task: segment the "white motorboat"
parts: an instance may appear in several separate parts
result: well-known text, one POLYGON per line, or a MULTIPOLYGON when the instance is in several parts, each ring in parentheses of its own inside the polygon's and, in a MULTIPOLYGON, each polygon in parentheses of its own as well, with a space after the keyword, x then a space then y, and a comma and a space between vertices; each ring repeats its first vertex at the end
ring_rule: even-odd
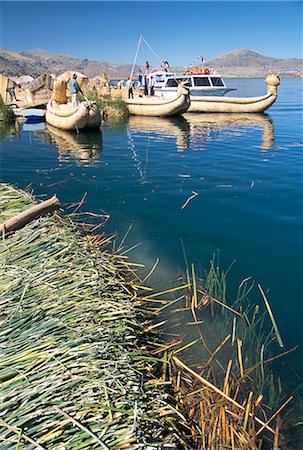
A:
POLYGON ((171 72, 166 72, 162 70, 156 71, 152 73, 154 80, 154 92, 156 96, 168 98, 176 95, 179 80, 183 81, 188 80, 190 88, 190 96, 223 96, 228 92, 235 90, 235 88, 228 88, 225 83, 225 82, 221 76, 212 74, 208 68, 202 69, 199 68, 199 71, 192 71, 187 73, 179 74, 171 72))

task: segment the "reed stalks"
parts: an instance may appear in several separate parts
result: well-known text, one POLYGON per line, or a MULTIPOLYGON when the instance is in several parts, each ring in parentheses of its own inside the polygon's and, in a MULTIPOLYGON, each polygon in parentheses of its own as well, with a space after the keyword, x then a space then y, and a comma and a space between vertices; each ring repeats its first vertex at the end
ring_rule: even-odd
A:
POLYGON ((122 99, 118 98, 113 98, 109 95, 107 96, 103 96, 99 95, 96 91, 92 91, 86 90, 85 95, 90 101, 95 101, 97 105, 102 112, 102 117, 103 115, 104 120, 126 120, 129 115, 126 103, 122 99))
MULTIPOLYGON (((165 383, 155 375, 157 367, 166 361, 161 355, 154 356, 147 352, 144 331, 150 318, 138 294, 138 280, 127 266, 127 261, 116 252, 112 254, 104 244, 105 236, 95 239, 84 229, 79 233, 79 226, 69 219, 54 215, 37 219, 14 233, 1 236, 0 257, 0 450, 65 449, 95 449, 159 448, 164 443, 173 448, 179 445, 177 413, 170 406, 165 383)), ((34 204, 34 197, 3 183, 0 187, 0 223, 34 204)), ((148 338, 153 342, 153 334, 148 338)))
MULTIPOLYGON (((281 431, 289 419, 298 421, 298 403, 294 404, 294 398, 282 384, 280 378, 274 374, 271 362, 287 355, 295 349, 279 351, 282 339, 269 304, 261 287, 258 286, 266 307, 262 313, 260 306, 251 304, 248 298, 253 292, 253 282, 248 278, 241 283, 235 300, 228 305, 227 284, 227 275, 230 268, 225 272, 220 269, 215 257, 210 263, 210 269, 204 278, 198 277, 192 264, 186 268, 185 282, 180 277, 180 286, 171 291, 172 296, 177 292, 178 298, 168 299, 168 291, 146 296, 146 300, 165 302, 161 307, 152 302, 151 306, 162 314, 164 307, 173 315, 184 314, 187 310, 196 325, 196 339, 192 329, 183 338, 181 342, 176 337, 175 346, 163 346, 168 353, 170 372, 176 400, 179 405, 179 410, 188 412, 186 424, 190 429, 190 435, 194 443, 194 448, 201 450, 281 448, 285 448, 285 434, 281 431)), ((157 355, 162 354, 160 345, 157 349, 157 355)))
POLYGON ((13 110, 3 102, 1 95, 0 96, 0 121, 4 121, 5 122, 10 123, 14 122, 15 118, 15 116, 13 110))

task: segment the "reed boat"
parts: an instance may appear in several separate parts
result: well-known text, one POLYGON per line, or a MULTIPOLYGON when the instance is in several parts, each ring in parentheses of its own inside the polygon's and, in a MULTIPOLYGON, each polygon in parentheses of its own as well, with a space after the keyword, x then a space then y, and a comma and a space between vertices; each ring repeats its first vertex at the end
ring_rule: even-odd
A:
POLYGON ((267 92, 265 95, 257 97, 229 97, 207 96, 190 96, 190 106, 187 112, 212 113, 259 113, 263 112, 273 105, 277 98, 277 87, 280 83, 280 79, 279 74, 268 74, 264 82, 267 84, 267 92))
POLYGON ((190 104, 189 93, 189 86, 185 83, 180 83, 178 86, 178 90, 176 96, 168 99, 164 98, 159 98, 154 96, 148 97, 142 97, 138 96, 133 99, 127 99, 126 102, 128 109, 129 113, 133 115, 148 116, 169 116, 178 115, 183 113, 188 110, 190 104))
POLYGON ((71 103, 61 104, 56 103, 52 98, 47 105, 45 119, 47 123, 55 127, 65 130, 79 130, 85 128, 99 128, 101 123, 101 118, 100 113, 95 102, 87 101, 81 102, 75 110, 73 108, 71 103))
POLYGON ((59 76, 54 84, 52 96, 47 105, 45 119, 47 123, 55 127, 65 130, 78 130, 86 128, 98 128, 101 124, 101 117, 100 112, 95 102, 86 100, 78 104, 77 108, 73 109, 72 104, 67 102, 67 84, 73 72, 68 71, 59 76))

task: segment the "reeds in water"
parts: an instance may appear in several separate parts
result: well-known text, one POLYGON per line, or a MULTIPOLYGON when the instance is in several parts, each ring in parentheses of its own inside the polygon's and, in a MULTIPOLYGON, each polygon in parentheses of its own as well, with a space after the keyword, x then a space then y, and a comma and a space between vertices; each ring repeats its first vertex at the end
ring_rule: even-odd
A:
MULTIPOLYGON (((169 300, 167 292, 145 297, 147 301, 164 303, 154 308, 161 313, 163 308, 170 309, 170 318, 181 313, 183 322, 180 327, 185 331, 184 317, 188 317, 190 328, 181 340, 176 337, 174 345, 163 345, 163 352, 167 355, 164 370, 167 379, 172 380, 179 409, 186 417, 184 424, 187 437, 192 439, 194 448, 201 450, 282 448, 285 443, 281 429, 289 410, 297 420, 299 411, 291 408, 294 396, 283 391, 281 380, 274 372, 270 363, 292 352, 296 348, 277 353, 277 348, 281 346, 282 340, 267 299, 266 309, 262 314, 259 306, 249 304, 247 295, 252 293, 253 286, 247 278, 240 286, 236 300, 229 306, 227 302, 226 273, 220 270, 212 259, 209 271, 204 281, 198 278, 192 265, 186 274, 186 285, 180 285, 177 299, 169 300), (264 325, 268 313, 272 329, 268 332, 264 325)), ((161 355, 161 347, 157 347, 156 353, 161 355)), ((259 285, 263 300, 265 295, 259 285)))

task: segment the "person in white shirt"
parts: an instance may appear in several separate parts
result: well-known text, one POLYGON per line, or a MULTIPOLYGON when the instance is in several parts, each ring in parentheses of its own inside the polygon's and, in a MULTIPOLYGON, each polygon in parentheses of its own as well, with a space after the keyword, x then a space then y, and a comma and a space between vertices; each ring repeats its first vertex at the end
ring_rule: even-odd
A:
POLYGON ((151 74, 147 77, 148 79, 148 94, 149 96, 153 96, 154 94, 154 87, 155 83, 154 78, 152 74, 151 74))
POLYGON ((129 76, 128 79, 126 83, 127 92, 128 94, 128 98, 134 98, 133 91, 133 83, 129 76))

